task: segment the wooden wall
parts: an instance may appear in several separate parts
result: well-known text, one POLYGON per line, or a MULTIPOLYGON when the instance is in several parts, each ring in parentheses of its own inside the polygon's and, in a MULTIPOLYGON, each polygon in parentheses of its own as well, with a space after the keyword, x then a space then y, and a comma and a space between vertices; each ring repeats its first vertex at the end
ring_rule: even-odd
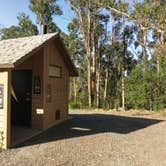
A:
POLYGON ((10 128, 11 130, 10 121, 10 111, 11 91, 10 87, 11 79, 11 71, 9 70, 0 70, 0 84, 4 86, 3 97, 3 107, 4 108, 0 109, 0 148, 6 148, 10 146, 10 141, 11 143, 10 136, 10 128))
MULTIPOLYGON (((32 128, 41 129, 46 129, 57 123, 64 121, 68 118, 68 107, 69 85, 69 72, 66 66, 60 53, 55 44, 55 41, 50 41, 37 52, 35 53, 29 58, 24 62, 12 70, 32 70, 32 81, 33 79, 32 86, 32 128), (62 73, 62 78, 49 77, 49 65, 55 65, 61 67, 62 73), (34 76, 40 76, 41 80, 41 94, 34 94, 34 76), (60 112, 60 119, 56 121, 56 112, 58 109, 60 112), (51 99, 52 100, 48 101, 48 91, 51 87, 51 99)), ((4 108, 0 110, 0 129, 3 133, 2 137, 3 139, 3 147, 5 148, 10 147, 11 139, 10 132, 11 134, 11 119, 10 121, 11 111, 11 70, 8 69, 4 70, 0 70, 0 84, 4 84, 4 108)), ((2 139, 0 134, 0 144, 2 139)))
POLYGON ((28 70, 32 70, 32 103, 32 128, 39 129, 43 129, 43 114, 39 114, 38 112, 39 108, 41 110, 43 110, 43 48, 39 51, 37 52, 33 55, 27 60, 16 68, 14 69, 17 70, 21 70, 19 69, 28 70), (34 76, 40 76, 41 80, 41 94, 34 94, 34 76))
POLYGON ((45 68, 44 79, 45 90, 44 97, 45 95, 44 102, 44 108, 45 112, 44 117, 44 128, 47 128, 51 126, 57 122, 58 123, 56 120, 56 111, 59 110, 60 112, 60 119, 59 121, 63 121, 67 119, 68 117, 68 105, 69 85, 69 73, 67 68, 63 60, 63 59, 55 45, 54 41, 51 41, 45 46, 44 51, 45 56, 44 63, 45 68), (62 76, 61 78, 49 77, 48 74, 49 71, 48 70, 50 65, 55 65, 61 67, 62 72, 62 76), (52 87, 51 88, 51 102, 49 102, 47 101, 48 93, 48 86, 52 87))
MULTIPOLYGON (((23 69, 31 69, 32 71, 33 79, 35 75, 40 76, 41 80, 41 94, 39 95, 35 95, 32 89, 32 128, 42 129, 46 129, 51 126, 62 121, 66 120, 68 117, 68 106, 69 84, 69 73, 67 68, 60 53, 56 47, 55 42, 56 41, 51 41, 40 50, 23 63, 16 68, 16 70, 23 69), (49 66, 51 65, 55 65, 61 67, 62 72, 62 76, 61 78, 49 77, 49 66), (60 112, 60 120, 56 121, 56 111, 59 110, 60 112), (51 88, 51 101, 48 101, 48 88, 51 88)), ((33 82, 32 88, 34 84, 34 79, 33 82)))

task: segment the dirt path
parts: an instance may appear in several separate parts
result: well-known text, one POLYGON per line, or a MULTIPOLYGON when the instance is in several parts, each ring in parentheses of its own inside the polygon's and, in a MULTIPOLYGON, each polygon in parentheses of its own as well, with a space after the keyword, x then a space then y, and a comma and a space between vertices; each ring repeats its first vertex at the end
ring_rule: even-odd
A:
POLYGON ((50 129, 46 132, 36 137, 17 148, 3 151, 0 154, 0 165, 7 166, 5 165, 30 166, 46 165, 51 166, 94 166, 136 166, 134 165, 142 166, 146 165, 155 166, 166 166, 166 121, 163 119, 153 119, 142 117, 134 117, 105 113, 101 113, 82 111, 72 111, 71 113, 72 119, 64 123, 50 129))

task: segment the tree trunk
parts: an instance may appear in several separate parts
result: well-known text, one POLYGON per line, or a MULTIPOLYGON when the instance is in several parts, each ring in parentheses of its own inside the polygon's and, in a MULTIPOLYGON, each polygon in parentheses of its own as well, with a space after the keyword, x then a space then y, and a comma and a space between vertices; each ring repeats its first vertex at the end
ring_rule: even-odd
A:
POLYGON ((97 55, 96 40, 94 35, 93 39, 94 37, 93 44, 93 48, 92 63, 92 105, 94 105, 94 101, 96 93, 97 93, 96 91, 97 81, 96 83, 97 79, 97 73, 96 75, 97 71, 97 66, 96 68, 97 64, 97 60, 96 59, 97 55))
POLYGON ((87 77, 88 91, 88 101, 89 107, 92 107, 92 92, 91 79, 91 65, 89 60, 87 60, 87 77))
POLYGON ((98 109, 100 106, 100 73, 98 69, 97 71, 97 75, 96 73, 97 77, 97 81, 96 85, 97 83, 96 88, 96 95, 97 93, 96 101, 96 105, 98 109))
POLYGON ((143 33, 143 45, 144 43, 143 50, 143 71, 145 74, 146 68, 147 57, 146 54, 146 41, 147 43, 146 35, 146 31, 144 28, 143 33))
POLYGON ((76 78, 73 78, 73 84, 74 96, 74 102, 77 103, 77 87, 76 78))
POLYGON ((122 92, 122 110, 125 110, 125 81, 124 74, 125 76, 124 68, 122 65, 122 85, 121 83, 122 88, 121 86, 122 92))
POLYGON ((106 74, 105 79, 104 93, 104 100, 106 103, 107 95, 107 91, 108 83, 108 79, 109 73, 107 68, 105 74, 106 74))
MULTIPOLYGON (((157 67, 157 72, 159 76, 160 73, 160 55, 157 55, 156 59, 157 67)), ((162 45, 164 40, 164 34, 165 33, 161 32, 158 37, 158 44, 162 45)))
POLYGON ((126 41, 125 36, 125 24, 124 26, 125 22, 125 18, 123 16, 122 21, 122 25, 123 35, 123 39, 124 49, 122 57, 122 62, 121 73, 122 77, 121 81, 121 85, 122 95, 121 93, 122 101, 122 110, 125 110, 125 74, 124 61, 126 53, 126 43, 125 39, 126 41))

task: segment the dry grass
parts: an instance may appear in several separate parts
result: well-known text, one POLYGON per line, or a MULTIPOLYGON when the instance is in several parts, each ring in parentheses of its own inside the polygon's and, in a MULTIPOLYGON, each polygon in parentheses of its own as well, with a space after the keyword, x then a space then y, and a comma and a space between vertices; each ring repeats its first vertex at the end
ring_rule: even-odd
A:
MULTIPOLYGON (((100 113, 100 112, 116 114, 120 115, 133 116, 144 116, 152 118, 165 118, 166 116, 166 108, 165 110, 157 111, 141 110, 132 109, 130 110, 125 111, 121 109, 116 110, 116 109, 109 110, 103 109, 94 109, 94 111, 100 113)), ((92 109, 88 110, 88 111, 92 111, 90 110, 92 109)))

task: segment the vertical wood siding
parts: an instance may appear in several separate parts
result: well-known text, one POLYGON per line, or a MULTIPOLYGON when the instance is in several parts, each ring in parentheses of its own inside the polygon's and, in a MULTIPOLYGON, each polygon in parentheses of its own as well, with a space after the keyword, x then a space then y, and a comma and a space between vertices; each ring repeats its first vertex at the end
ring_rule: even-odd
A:
POLYGON ((32 56, 26 61, 20 65, 16 68, 17 70, 21 69, 26 70, 24 69, 32 70, 32 128, 39 129, 43 129, 43 114, 38 114, 37 111, 39 109, 43 109, 43 76, 43 49, 42 49, 36 53, 32 56), (41 94, 34 94, 34 76, 40 76, 41 82, 41 94))
MULTIPOLYGON (((24 62, 12 70, 32 70, 32 109, 32 128, 41 129, 46 129, 51 126, 62 121, 66 120, 68 117, 68 107, 69 85, 69 72, 59 51, 55 44, 55 41, 51 41, 43 47, 24 62), (50 65, 55 65, 61 67, 62 73, 61 78, 55 78, 48 75, 50 65), (34 76, 40 76, 41 82, 41 94, 34 94, 34 76), (51 101, 48 102, 47 97, 48 99, 48 87, 51 88, 51 101), (56 111, 60 111, 60 119, 56 121, 56 111), (38 110, 42 111, 39 113, 36 111, 38 110)), ((11 128, 10 130, 11 122, 10 118, 11 114, 10 112, 11 110, 11 70, 0 70, 0 84, 4 84, 4 108, 0 110, 0 131, 2 131, 2 138, 0 134, 0 144, 4 138, 3 143, 4 148, 9 147, 10 145, 10 136, 11 128)))
POLYGON ((44 123, 44 127, 47 128, 52 125, 56 123, 56 111, 59 110, 60 112, 60 121, 66 120, 68 116, 68 105, 69 85, 69 73, 67 68, 63 60, 63 59, 55 45, 54 41, 50 41, 46 47, 45 45, 45 70, 46 68, 45 75, 45 83, 44 81, 45 89, 45 96, 44 105, 45 114, 44 123), (62 74, 61 78, 49 77, 48 74, 48 70, 50 65, 53 65, 61 67, 62 73, 62 74), (47 102, 47 87, 49 83, 51 86, 51 93, 52 97, 51 98, 51 102, 47 102))

